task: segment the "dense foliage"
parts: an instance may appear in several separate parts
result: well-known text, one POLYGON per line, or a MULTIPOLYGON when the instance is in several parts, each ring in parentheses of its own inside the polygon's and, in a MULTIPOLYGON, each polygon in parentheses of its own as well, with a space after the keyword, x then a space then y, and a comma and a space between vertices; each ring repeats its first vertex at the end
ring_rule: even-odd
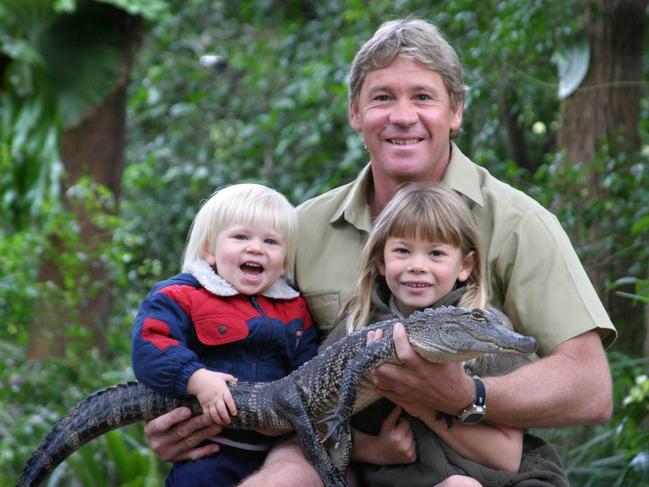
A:
MULTIPOLYGON (((588 265, 597 263, 610 246, 583 238, 590 222, 597 222, 621 254, 605 257, 629 263, 609 280, 611 289, 618 285, 627 298, 645 304, 649 298, 648 280, 649 194, 648 153, 617 152, 620 156, 596 161, 610 191, 605 199, 589 200, 585 188, 577 190, 579 173, 562 163, 554 143, 558 126, 557 73, 553 59, 579 38, 577 3, 534 0, 371 1, 247 0, 237 2, 192 0, 156 1, 114 0, 109 2, 147 19, 148 29, 131 75, 125 172, 118 216, 102 213, 110 196, 87 180, 75 185, 76 197, 114 237, 93 255, 84 252, 83 242, 61 257, 70 271, 63 290, 53 290, 35 280, 38 254, 49 251, 45 236, 56 230, 58 238, 74 243, 78 238, 74 220, 57 205, 56 183, 60 170, 56 149, 62 127, 82 102, 73 95, 99 96, 104 88, 94 78, 87 81, 90 91, 51 82, 38 46, 45 41, 54 17, 75 12, 84 1, 4 0, 0 3, 0 68, 6 58, 15 61, 0 81, 0 250, 0 332, 5 339, 0 348, 0 484, 11 484, 36 441, 69 406, 95 389, 131 377, 129 366, 130 325, 139 302, 153 282, 177 271, 188 227, 200 202, 220 185, 250 179, 277 187, 296 203, 349 180, 367 160, 360 138, 347 124, 346 83, 348 68, 358 47, 383 20, 410 15, 431 19, 459 51, 470 90, 459 146, 476 161, 555 210, 588 265), (101 259, 110 266, 118 305, 106 326, 111 354, 105 358, 74 344, 88 333, 81 323, 63 323, 72 342, 64 359, 35 364, 24 359, 24 350, 35 305, 53 295, 74 307, 76 286, 87 285, 73 270, 86 259, 101 259), (520 137, 517 152, 510 149, 513 135, 520 137), (557 195, 573 194, 557 207, 557 195), (506 120, 514 120, 514 134, 507 131, 506 120), (65 109, 56 104, 62 99, 71 100, 65 109)), ((618 322, 623 338, 610 355, 615 382, 615 416, 607 426, 566 429, 547 433, 558 444, 575 485, 646 485, 649 472, 646 420, 649 410, 649 385, 644 358, 636 358, 645 332, 618 322)), ((106 485, 158 485, 164 468, 143 445, 139 428, 109 436, 58 471, 58 481, 67 485, 74 478, 104 479, 106 485)), ((645 148, 649 146, 649 98, 644 99, 641 131, 645 148)), ((103 69, 110 71, 110 52, 102 51, 103 69)))

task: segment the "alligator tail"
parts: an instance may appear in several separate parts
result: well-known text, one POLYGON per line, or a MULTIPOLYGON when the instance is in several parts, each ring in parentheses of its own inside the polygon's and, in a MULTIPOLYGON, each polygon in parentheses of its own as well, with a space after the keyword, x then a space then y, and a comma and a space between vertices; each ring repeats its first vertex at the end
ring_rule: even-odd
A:
POLYGON ((195 413, 201 409, 196 400, 192 398, 183 399, 165 396, 157 393, 137 382, 129 382, 116 385, 95 393, 77 404, 55 425, 28 460, 15 487, 35 487, 69 456, 86 443, 108 432, 136 422, 152 419, 181 406, 189 406, 195 413))

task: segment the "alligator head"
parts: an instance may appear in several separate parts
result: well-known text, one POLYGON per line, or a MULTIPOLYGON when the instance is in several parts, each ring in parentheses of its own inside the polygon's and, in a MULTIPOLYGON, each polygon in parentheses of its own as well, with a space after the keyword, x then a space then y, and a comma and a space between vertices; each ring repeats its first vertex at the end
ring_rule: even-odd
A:
POLYGON ((452 361, 467 360, 489 353, 531 354, 536 350, 536 342, 534 338, 522 335, 511 330, 504 325, 510 321, 503 313, 493 308, 488 309, 451 307, 437 307, 415 312, 409 318, 406 332, 413 347, 422 358, 435 363, 443 363, 452 361))

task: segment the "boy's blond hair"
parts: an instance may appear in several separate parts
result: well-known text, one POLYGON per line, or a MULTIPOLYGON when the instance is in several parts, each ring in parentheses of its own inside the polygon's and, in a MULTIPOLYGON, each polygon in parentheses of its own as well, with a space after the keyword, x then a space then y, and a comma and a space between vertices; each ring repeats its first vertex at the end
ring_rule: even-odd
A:
POLYGON ((459 247, 463 258, 473 251, 474 255, 474 268, 466 282, 467 289, 458 304, 462 306, 481 307, 485 306, 485 293, 482 281, 483 271, 477 228, 467 205, 455 191, 441 185, 425 186, 407 184, 399 189, 377 218, 361 254, 361 271, 357 286, 357 294, 348 301, 341 311, 340 317, 346 319, 348 334, 368 324, 372 305, 372 295, 380 279, 384 280, 379 271, 379 262, 383 262, 385 245, 389 237, 422 239, 429 241, 440 242, 459 247))
POLYGON ((250 225, 270 227, 283 238, 286 248, 286 258, 284 264, 284 276, 290 281, 296 252, 298 222, 295 208, 281 193, 260 184, 245 183, 225 187, 215 192, 202 206, 195 217, 190 230, 182 261, 182 271, 186 272, 194 262, 204 260, 207 254, 214 254, 217 236, 224 230, 234 225, 250 225))

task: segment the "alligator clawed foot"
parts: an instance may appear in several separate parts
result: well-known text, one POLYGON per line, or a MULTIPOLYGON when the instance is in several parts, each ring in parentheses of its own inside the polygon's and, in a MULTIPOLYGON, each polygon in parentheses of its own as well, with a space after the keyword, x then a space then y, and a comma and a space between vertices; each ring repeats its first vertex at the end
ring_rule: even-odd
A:
POLYGON ((342 438, 345 433, 345 427, 348 423, 349 419, 345 420, 345 415, 335 412, 321 419, 317 424, 325 424, 327 430, 320 442, 324 444, 331 439, 335 440, 334 448, 337 448, 340 444, 342 438))

